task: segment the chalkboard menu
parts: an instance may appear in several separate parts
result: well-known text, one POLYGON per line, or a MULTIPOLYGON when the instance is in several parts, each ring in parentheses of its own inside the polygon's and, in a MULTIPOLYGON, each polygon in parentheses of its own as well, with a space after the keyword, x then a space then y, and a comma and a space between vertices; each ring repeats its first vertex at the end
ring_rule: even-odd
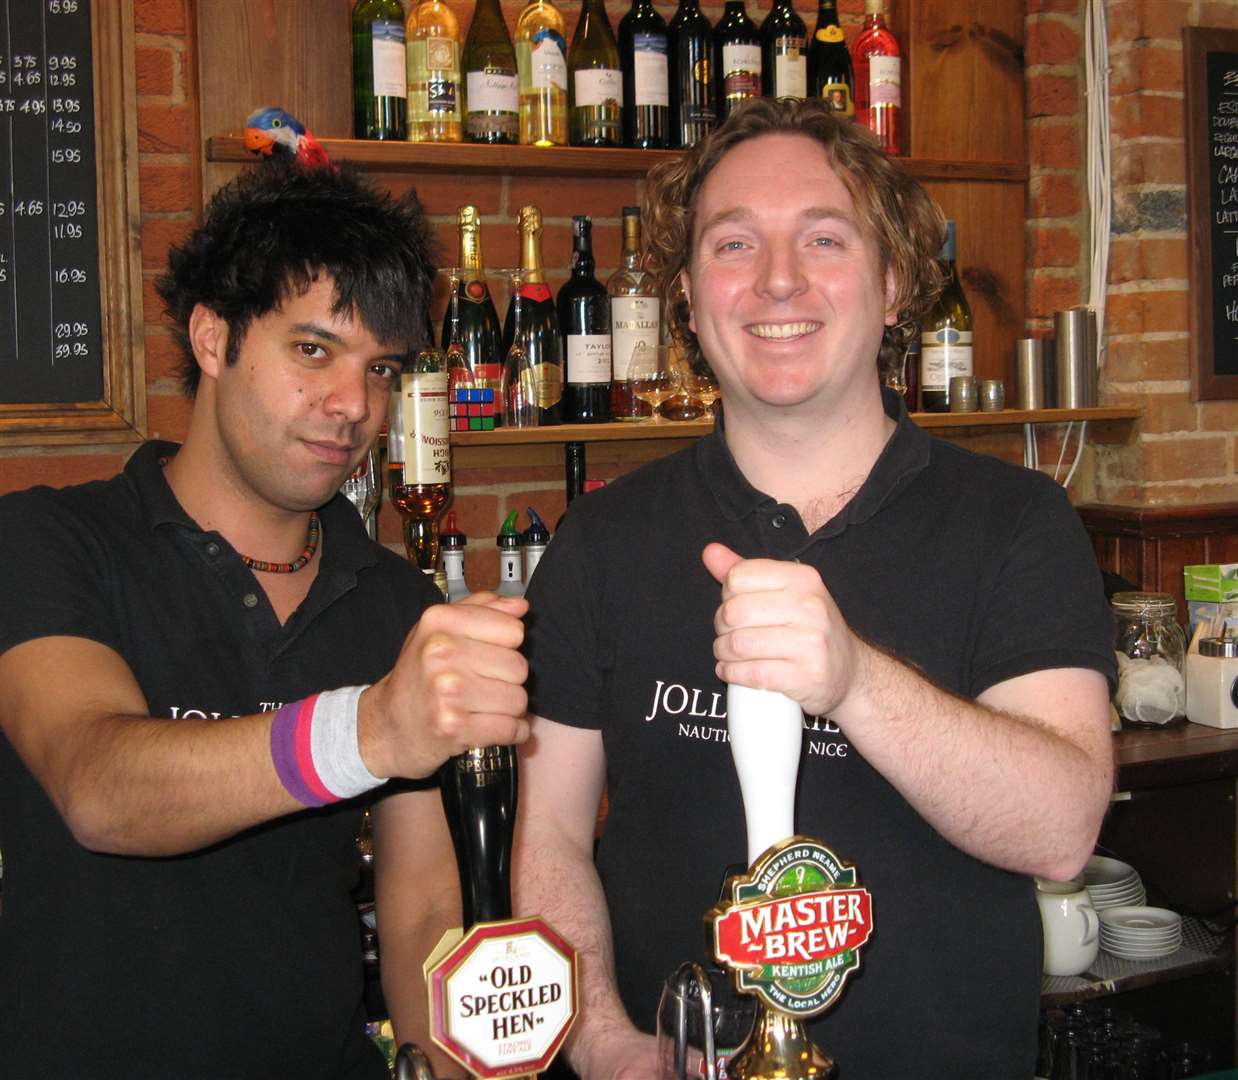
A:
POLYGON ((1238 32, 1205 28, 1184 29, 1184 55, 1187 121, 1188 199, 1191 245, 1191 331, 1194 372, 1192 395, 1194 400, 1238 397, 1238 32))
POLYGON ((102 352, 90 0, 0 0, 0 356, 0 400, 9 403, 55 403, 88 401, 102 398, 104 369, 102 352))

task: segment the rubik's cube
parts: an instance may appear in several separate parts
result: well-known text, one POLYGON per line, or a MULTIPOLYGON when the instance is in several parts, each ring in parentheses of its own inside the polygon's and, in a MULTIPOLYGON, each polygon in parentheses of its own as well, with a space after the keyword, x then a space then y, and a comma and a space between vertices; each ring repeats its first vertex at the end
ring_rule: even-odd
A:
POLYGON ((495 392, 493 388, 468 388, 459 387, 449 390, 450 424, 450 431, 495 430, 495 392))

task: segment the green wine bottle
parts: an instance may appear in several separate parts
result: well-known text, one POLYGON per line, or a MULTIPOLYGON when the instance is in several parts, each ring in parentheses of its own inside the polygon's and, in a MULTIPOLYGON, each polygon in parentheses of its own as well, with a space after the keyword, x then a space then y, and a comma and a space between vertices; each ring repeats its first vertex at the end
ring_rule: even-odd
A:
POLYGON ((922 407, 927 412, 944 412, 949 410, 949 391, 951 377, 974 375, 972 344, 972 319, 970 309, 960 283, 956 262, 956 227, 954 221, 948 221, 946 240, 940 256, 946 275, 945 287, 921 328, 920 380, 922 407))
POLYGON ((517 144, 519 134, 519 97, 517 61, 511 38, 503 18, 499 0, 478 0, 466 41, 462 62, 465 78, 465 98, 466 104, 465 137, 468 142, 498 144, 517 144))
POLYGON ((608 20, 602 0, 585 0, 571 44, 568 57, 570 132, 572 146, 615 147, 622 145, 623 80, 616 40, 608 20))
POLYGON ((817 22, 808 56, 809 96, 824 99, 834 111, 848 117, 854 117, 854 81, 852 61, 838 17, 837 0, 819 0, 817 22))
POLYGON ((654 8, 651 0, 633 0, 631 8, 619 23, 618 36, 623 78, 624 106, 624 141, 627 146, 644 149, 660 149, 668 147, 669 109, 668 57, 668 32, 666 22, 654 8))
POLYGON ((723 122, 737 106, 747 99, 760 96, 762 85, 762 57, 760 32, 745 12, 744 0, 727 0, 722 18, 714 29, 714 74, 717 88, 716 97, 718 121, 723 122))
POLYGON ((354 134, 357 139, 402 140, 406 137, 407 95, 404 10, 399 0, 358 0, 352 9, 354 134))

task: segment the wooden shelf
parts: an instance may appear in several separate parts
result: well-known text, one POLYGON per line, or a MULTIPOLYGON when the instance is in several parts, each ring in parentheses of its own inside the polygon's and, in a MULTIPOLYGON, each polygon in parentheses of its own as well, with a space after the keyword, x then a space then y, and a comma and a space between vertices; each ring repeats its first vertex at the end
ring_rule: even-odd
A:
MULTIPOLYGON (((366 170, 382 172, 454 172, 537 174, 560 176, 643 176, 654 164, 677 156, 678 151, 561 147, 501 146, 455 143, 419 143, 325 138, 318 140, 333 160, 350 162, 366 170)), ((963 162, 899 158, 910 174, 918 180, 975 180, 1021 183, 1028 179, 1026 164, 1007 162, 963 162)), ((253 163, 257 158, 245 148, 241 136, 217 135, 206 139, 206 161, 218 163, 253 163)))
MULTIPOLYGON (((532 428, 500 428, 493 431, 455 432, 451 435, 452 446, 494 446, 543 444, 619 442, 700 437, 713 429, 712 421, 645 421, 626 423, 560 425, 532 428)), ((1012 426, 1027 424, 1057 424, 1072 421, 1131 421, 1141 416, 1139 409, 1109 407, 1082 409, 1004 410, 1000 412, 944 413, 914 413, 911 418, 920 426, 929 429, 1012 426)))

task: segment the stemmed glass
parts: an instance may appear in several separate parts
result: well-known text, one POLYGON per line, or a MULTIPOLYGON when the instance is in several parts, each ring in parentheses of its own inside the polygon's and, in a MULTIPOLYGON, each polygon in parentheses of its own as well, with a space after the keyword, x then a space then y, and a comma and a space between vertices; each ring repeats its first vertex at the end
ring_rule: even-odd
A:
POLYGON ((652 418, 655 423, 660 421, 658 408, 662 401, 676 392, 671 368, 670 351, 667 346, 642 344, 634 349, 628 369, 629 380, 634 394, 651 406, 653 413, 652 418))
POLYGON ((449 285, 448 314, 448 331, 446 347, 446 365, 449 376, 449 385, 453 388, 481 385, 476 379, 467 359, 463 345, 460 339, 459 318, 459 290, 464 271, 461 267, 443 267, 438 269, 437 273, 446 277, 449 285))
POLYGON ((720 395, 720 389, 716 377, 704 358, 699 358, 688 366, 684 376, 684 384, 689 393, 700 402, 704 411, 712 417, 714 413, 713 407, 720 395))
POLYGON ((498 271, 506 276, 510 284, 510 301, 513 317, 513 336, 503 367, 501 385, 503 423, 505 427, 531 427, 539 425, 539 410, 537 400, 537 375, 527 343, 527 330, 524 323, 523 299, 520 293, 523 271, 520 267, 498 271))

